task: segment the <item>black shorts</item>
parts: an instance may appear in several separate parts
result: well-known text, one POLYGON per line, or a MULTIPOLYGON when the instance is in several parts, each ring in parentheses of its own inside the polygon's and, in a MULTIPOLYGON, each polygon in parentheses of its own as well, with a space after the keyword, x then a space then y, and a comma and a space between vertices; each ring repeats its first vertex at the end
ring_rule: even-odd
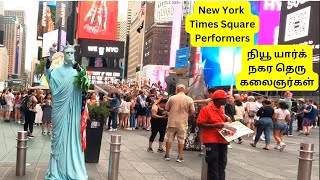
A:
POLYGON ((146 114, 147 108, 138 107, 137 110, 137 115, 140 116, 146 116, 146 114))

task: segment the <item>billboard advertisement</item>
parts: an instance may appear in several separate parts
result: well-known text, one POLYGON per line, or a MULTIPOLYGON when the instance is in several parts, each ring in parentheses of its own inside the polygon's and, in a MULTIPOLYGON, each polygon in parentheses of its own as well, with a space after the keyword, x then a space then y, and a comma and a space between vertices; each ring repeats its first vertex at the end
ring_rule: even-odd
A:
POLYGON ((81 40, 80 43, 80 55, 84 57, 98 57, 117 58, 123 58, 124 56, 124 42, 120 41, 112 41, 104 40, 106 41, 98 40, 91 40, 85 39, 87 40, 81 40))
POLYGON ((177 69, 188 68, 188 63, 189 51, 189 47, 185 47, 187 48, 181 48, 176 51, 176 59, 175 68, 177 69))
POLYGON ((59 30, 56 30, 46 33, 43 34, 43 38, 42 53, 42 57, 48 57, 50 56, 50 52, 49 51, 51 47, 52 47, 54 43, 58 44, 58 42, 59 30))
POLYGON ((174 10, 175 6, 173 5, 180 3, 179 1, 156 1, 155 4, 154 21, 157 23, 165 23, 172 22, 173 17, 174 13, 174 10))
POLYGON ((69 8, 69 3, 71 2, 65 1, 57 1, 56 6, 56 10, 55 25, 55 29, 59 29, 59 28, 64 31, 67 31, 67 19, 70 13, 68 10, 69 8))
POLYGON ((37 31, 37 39, 43 39, 43 34, 49 32, 53 31, 55 28, 56 9, 56 1, 40 1, 39 4, 38 18, 37 31))
POLYGON ((78 38, 92 39, 109 40, 116 40, 117 34, 117 29, 118 7, 118 1, 80 1, 78 8, 78 21, 77 34, 78 38))
MULTIPOLYGON (((279 35, 279 44, 302 44, 311 45, 313 48, 313 63, 319 63, 319 43, 320 39, 319 28, 319 10, 320 2, 312 1, 289 1, 287 2, 283 1, 282 3, 280 24, 279 35)), ((320 70, 314 69, 318 71, 320 70)))
MULTIPOLYGON (((251 12, 254 16, 255 15, 259 16, 260 6, 260 2, 258 1, 250 1, 251 7, 251 12)), ((254 36, 254 44, 257 44, 258 42, 257 43, 258 39, 258 34, 257 32, 254 36)), ((261 31, 261 26, 260 29, 261 31)), ((260 21, 261 23, 261 20, 260 21)))
POLYGON ((172 27, 171 43, 170 50, 170 57, 169 66, 171 67, 175 67, 176 55, 176 51, 179 49, 180 45, 180 40, 182 15, 182 3, 179 3, 174 5, 174 11, 172 27))
MULTIPOLYGON (((231 86, 232 75, 235 79, 235 75, 241 71, 242 63, 242 56, 240 47, 235 48, 223 47, 202 47, 200 51, 201 56, 201 61, 204 67, 203 68, 204 78, 206 83, 208 87, 221 86, 231 86), (234 62, 234 74, 232 71, 232 66, 234 62)), ((234 86, 236 81, 233 81, 234 86)))
POLYGON ((268 1, 264 1, 260 2, 260 9, 259 13, 260 23, 260 29, 258 33, 258 44, 261 45, 267 45, 278 44, 278 40, 279 28, 280 19, 281 1, 267 0, 268 1))

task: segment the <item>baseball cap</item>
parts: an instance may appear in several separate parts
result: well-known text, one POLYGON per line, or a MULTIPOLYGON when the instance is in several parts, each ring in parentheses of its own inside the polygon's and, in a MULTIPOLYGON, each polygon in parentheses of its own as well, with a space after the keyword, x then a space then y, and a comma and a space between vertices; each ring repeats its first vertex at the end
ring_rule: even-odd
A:
POLYGON ((223 90, 217 90, 213 93, 212 98, 213 99, 225 99, 230 97, 230 95, 229 95, 223 90))

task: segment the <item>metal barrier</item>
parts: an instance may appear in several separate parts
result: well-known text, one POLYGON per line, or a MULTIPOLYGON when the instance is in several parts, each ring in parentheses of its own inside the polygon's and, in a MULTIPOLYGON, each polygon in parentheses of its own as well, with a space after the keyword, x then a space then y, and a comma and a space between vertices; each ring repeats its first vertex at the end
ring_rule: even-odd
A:
POLYGON ((206 149, 204 145, 201 146, 202 163, 201 179, 202 180, 207 180, 207 170, 208 166, 207 168, 207 163, 205 159, 206 155, 206 149))
POLYGON ((120 151, 121 141, 121 135, 111 135, 110 149, 109 160, 108 177, 109 180, 118 180, 119 168, 120 151))
POLYGON ((16 176, 24 176, 26 173, 26 154, 28 146, 27 147, 28 136, 28 132, 26 131, 20 131, 18 132, 17 145, 17 150, 16 167, 16 176))
POLYGON ((314 149, 314 144, 306 143, 301 143, 300 146, 300 154, 298 158, 299 159, 298 172, 297 180, 309 180, 311 179, 312 165, 314 149))

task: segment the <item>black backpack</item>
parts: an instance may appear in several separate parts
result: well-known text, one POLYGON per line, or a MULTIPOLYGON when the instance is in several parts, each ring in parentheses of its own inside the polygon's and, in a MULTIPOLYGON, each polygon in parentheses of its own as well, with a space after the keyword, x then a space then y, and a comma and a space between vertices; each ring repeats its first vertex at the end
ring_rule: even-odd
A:
POLYGON ((2 97, 0 97, 0 105, 6 105, 6 101, 4 100, 4 96, 2 97))
POLYGON ((25 112, 29 109, 28 106, 29 101, 30 97, 28 96, 26 96, 22 99, 21 104, 21 109, 20 107, 21 111, 25 112))

